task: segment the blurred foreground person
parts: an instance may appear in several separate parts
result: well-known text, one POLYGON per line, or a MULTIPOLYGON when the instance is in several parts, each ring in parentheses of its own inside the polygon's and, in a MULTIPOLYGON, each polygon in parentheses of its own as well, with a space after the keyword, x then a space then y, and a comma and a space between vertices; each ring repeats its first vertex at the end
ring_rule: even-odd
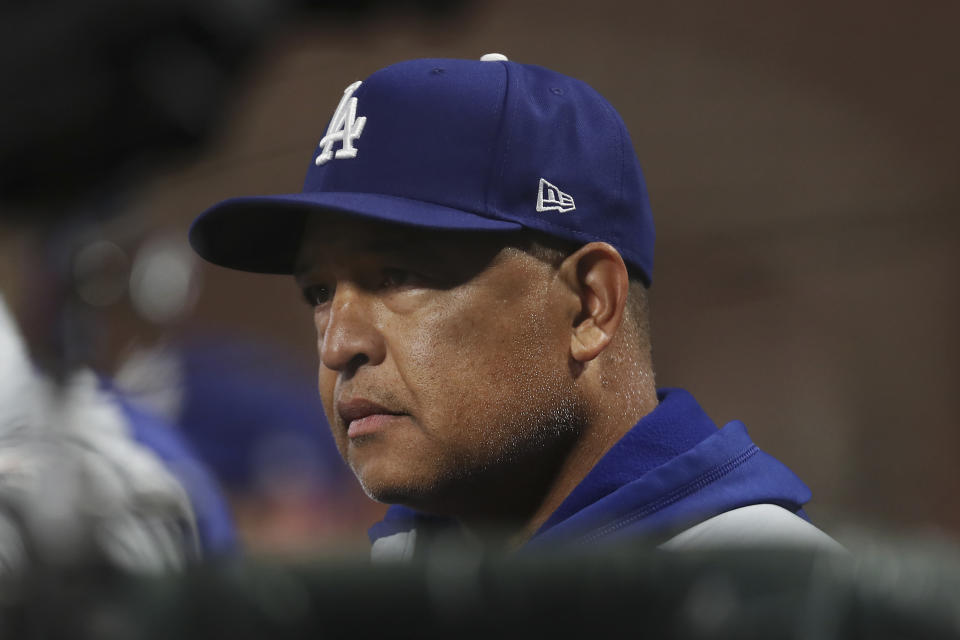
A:
MULTIPOLYGON (((0 573, 23 571, 36 564, 55 566, 103 562, 128 571, 159 571, 181 568, 191 561, 233 553, 236 544, 231 518, 216 484, 185 441, 168 422, 128 402, 84 363, 70 361, 66 353, 89 345, 53 345, 57 337, 35 326, 60 327, 77 318, 68 318, 57 297, 69 298, 72 292, 59 291, 64 282, 44 281, 28 240, 35 237, 21 229, 0 228, 3 251, 0 266, 0 573), (25 333, 18 327, 17 315, 35 320, 25 333), (39 353, 50 369, 40 369, 33 360, 39 353), (36 318, 38 308, 54 317, 36 318)), ((74 326, 73 338, 82 339, 84 333, 74 326)))
POLYGON ((671 549, 744 544, 798 545, 833 549, 840 546, 809 522, 802 508, 811 492, 789 469, 756 447, 739 421, 718 429, 687 391, 654 386, 647 299, 652 277, 654 230, 645 185, 629 135, 615 110, 586 84, 543 68, 513 62, 491 53, 478 61, 437 59, 400 62, 347 87, 310 163, 302 193, 229 199, 209 209, 192 226, 191 242, 200 255, 215 263, 242 270, 294 275, 313 311, 318 337, 320 395, 338 448, 369 497, 395 505, 371 532, 374 558, 409 558, 425 552, 436 536, 456 535, 508 548, 545 548, 639 539, 671 549))

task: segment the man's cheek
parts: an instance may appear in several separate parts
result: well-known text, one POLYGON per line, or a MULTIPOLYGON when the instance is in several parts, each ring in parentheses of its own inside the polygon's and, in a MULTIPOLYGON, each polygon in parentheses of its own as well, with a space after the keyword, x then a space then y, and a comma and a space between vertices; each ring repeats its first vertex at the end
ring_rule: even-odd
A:
POLYGON ((321 365, 318 377, 318 392, 325 406, 328 407, 333 398, 336 379, 336 373, 329 370, 321 365))
POLYGON ((325 416, 331 427, 335 427, 335 415, 334 388, 335 380, 330 380, 321 372, 318 383, 318 391, 323 407, 325 416))

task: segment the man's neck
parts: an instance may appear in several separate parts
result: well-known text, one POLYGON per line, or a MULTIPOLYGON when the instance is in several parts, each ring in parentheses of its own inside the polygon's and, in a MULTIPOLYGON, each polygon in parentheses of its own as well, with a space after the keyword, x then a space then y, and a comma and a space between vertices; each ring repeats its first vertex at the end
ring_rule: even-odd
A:
POLYGON ((650 398, 633 411, 611 412, 592 429, 585 433, 563 464, 556 476, 556 481, 552 484, 539 505, 523 525, 509 538, 508 543, 509 548, 518 548, 528 541, 557 509, 576 487, 580 484, 603 457, 639 420, 655 408, 657 403, 655 390, 650 398), (626 420, 622 419, 626 416, 631 416, 626 420))
POLYGON ((485 478, 481 481, 484 491, 467 491, 474 499, 479 495, 491 496, 488 504, 471 503, 469 512, 464 512, 463 500, 451 500, 450 508, 441 510, 453 517, 474 537, 490 547, 511 550, 519 548, 531 538, 591 471, 605 454, 643 417, 655 408, 657 403, 655 389, 648 394, 636 395, 635 399, 643 399, 629 406, 610 407, 588 425, 551 468, 547 477, 539 482, 533 476, 485 478))

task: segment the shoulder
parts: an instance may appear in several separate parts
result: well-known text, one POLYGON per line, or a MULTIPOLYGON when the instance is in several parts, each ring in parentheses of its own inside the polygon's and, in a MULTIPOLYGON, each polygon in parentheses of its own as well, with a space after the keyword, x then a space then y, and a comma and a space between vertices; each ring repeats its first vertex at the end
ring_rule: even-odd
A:
POLYGON ((751 547, 774 546, 799 547, 825 551, 846 551, 841 545, 828 535, 804 519, 782 507, 771 504, 758 504, 731 510, 713 517, 681 532, 661 545, 661 549, 676 551, 738 547, 751 547))
POLYGON ((158 460, 164 469, 184 490, 194 515, 202 553, 210 555, 230 554, 237 550, 238 543, 227 501, 216 480, 179 429, 165 420, 137 406, 119 394, 114 394, 113 399, 119 406, 127 423, 131 443, 158 460))

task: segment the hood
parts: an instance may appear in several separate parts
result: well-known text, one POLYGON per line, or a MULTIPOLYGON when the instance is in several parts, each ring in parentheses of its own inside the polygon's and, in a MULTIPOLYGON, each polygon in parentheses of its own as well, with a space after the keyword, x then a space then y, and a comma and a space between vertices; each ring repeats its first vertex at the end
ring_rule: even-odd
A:
MULTIPOLYGON (((801 506, 811 498, 810 490, 794 473, 777 460, 759 449, 751 440, 743 423, 732 421, 719 430, 699 406, 691 394, 681 389, 663 389, 658 392, 659 406, 641 420, 611 448, 525 545, 528 550, 557 545, 584 545, 602 540, 611 542, 636 537, 656 544, 699 522, 733 509, 754 504, 775 504, 806 518, 801 506)), ((370 529, 371 542, 408 531, 454 527, 456 522, 422 514, 401 506, 390 507, 384 520, 370 529)))

